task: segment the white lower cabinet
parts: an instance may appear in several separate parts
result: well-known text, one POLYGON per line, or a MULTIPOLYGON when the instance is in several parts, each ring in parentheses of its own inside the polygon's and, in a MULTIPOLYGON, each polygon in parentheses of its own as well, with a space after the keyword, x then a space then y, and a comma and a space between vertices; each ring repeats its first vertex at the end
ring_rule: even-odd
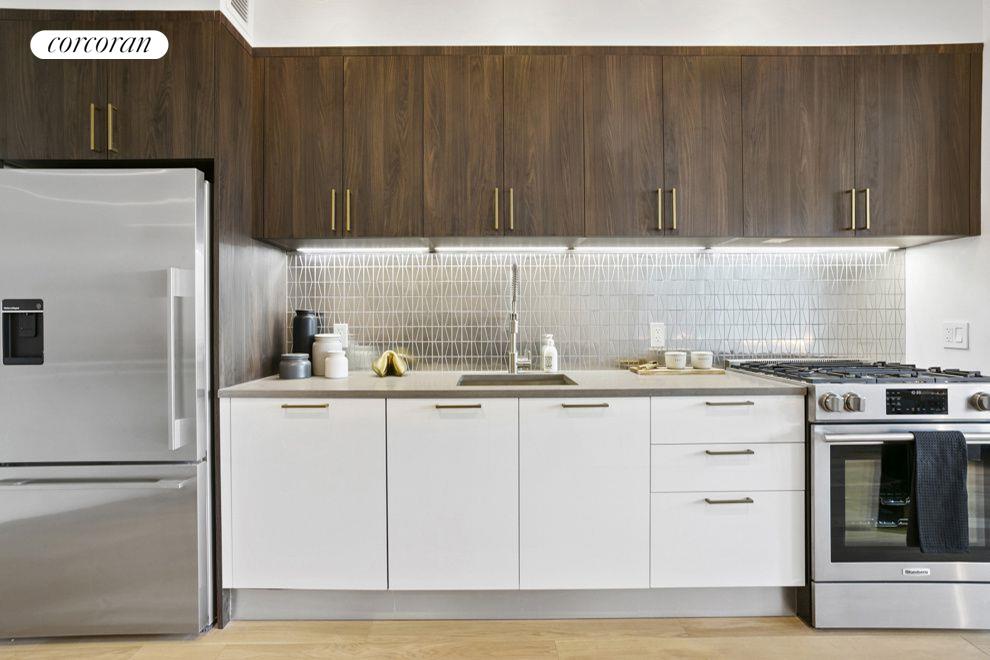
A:
POLYGON ((652 587, 728 587, 801 586, 805 584, 804 493, 800 491, 778 492, 741 491, 737 492, 719 492, 657 493, 652 496, 652 587))
POLYGON ((229 437, 224 443, 228 460, 229 516, 230 548, 224 552, 231 562, 228 588, 317 589, 363 589, 376 590, 387 589, 385 470, 385 400, 246 399, 233 399, 230 404, 229 437))
POLYGON ((525 589, 596 589, 649 587, 650 407, 649 398, 573 399, 528 398, 519 400, 520 458, 520 586, 525 589))
POLYGON ((388 400, 388 485, 389 585, 394 590, 518 589, 519 583, 518 524, 518 401, 514 399, 427 400, 423 399, 388 400))

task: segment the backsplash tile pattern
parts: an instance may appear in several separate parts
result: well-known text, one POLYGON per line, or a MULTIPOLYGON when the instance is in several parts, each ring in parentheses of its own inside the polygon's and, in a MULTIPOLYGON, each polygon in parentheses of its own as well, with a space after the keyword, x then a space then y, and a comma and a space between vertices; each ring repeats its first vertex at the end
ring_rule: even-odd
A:
POLYGON ((845 356, 876 360, 903 360, 905 349, 904 251, 891 252, 739 253, 718 252, 612 253, 574 253, 290 254, 287 259, 287 337, 291 337, 292 309, 315 309, 320 315, 321 332, 336 322, 348 322, 352 339, 379 351, 390 347, 410 353, 419 369, 505 369, 508 339, 510 263, 520 264, 520 333, 523 349, 536 350, 542 332, 554 333, 562 369, 610 368, 619 358, 647 356, 649 322, 666 322, 668 348, 714 350, 720 357, 845 356))

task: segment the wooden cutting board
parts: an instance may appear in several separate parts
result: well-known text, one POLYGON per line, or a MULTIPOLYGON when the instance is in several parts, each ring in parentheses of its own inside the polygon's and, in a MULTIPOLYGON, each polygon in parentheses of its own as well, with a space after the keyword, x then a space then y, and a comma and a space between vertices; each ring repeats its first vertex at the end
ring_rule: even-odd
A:
POLYGON ((720 368, 702 369, 691 368, 679 369, 669 369, 665 367, 644 368, 642 367, 630 367, 630 371, 640 375, 646 375, 650 376, 659 375, 725 375, 725 370, 720 368))

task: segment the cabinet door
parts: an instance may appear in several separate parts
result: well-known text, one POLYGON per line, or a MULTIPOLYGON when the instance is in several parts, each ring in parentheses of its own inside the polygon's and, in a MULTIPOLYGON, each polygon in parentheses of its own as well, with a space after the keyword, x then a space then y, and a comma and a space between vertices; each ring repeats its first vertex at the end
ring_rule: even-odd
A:
POLYGON ((970 145, 970 54, 929 54, 916 55, 866 56, 856 58, 856 188, 870 190, 869 228, 867 222, 865 192, 858 195, 857 234, 880 236, 907 235, 956 235, 969 233, 970 149, 980 145, 970 145))
POLYGON ((635 236, 662 233, 658 189, 663 188, 663 140, 662 58, 649 56, 605 56, 584 56, 584 130, 585 220, 586 234, 590 236, 635 236))
POLYGON ((264 204, 265 238, 326 238, 339 236, 343 225, 340 215, 342 204, 342 167, 343 61, 341 57, 266 57, 264 204))
POLYGON ((531 236, 581 236, 584 230, 583 155, 583 123, 581 61, 577 56, 524 55, 505 57, 505 136, 505 168, 504 181, 509 193, 506 200, 508 234, 531 236))
POLYGON ((230 476, 232 520, 231 588, 330 589, 387 589, 385 447, 385 400, 237 399, 231 402, 230 476))
POLYGON ((389 400, 388 405, 388 516, 390 589, 517 589, 519 585, 518 540, 518 412, 516 399, 466 400, 415 400, 389 400))
POLYGON ((423 228, 423 139, 422 58, 414 56, 369 56, 344 58, 344 158, 345 214, 344 235, 358 237, 398 237, 421 236, 423 228))
POLYGON ((92 25, 78 23, 58 24, 43 22, 0 21, 0 40, 3 53, 0 65, 3 69, 4 87, 0 128, 6 136, 6 148, 0 156, 10 159, 106 159, 106 60, 42 60, 35 57, 30 48, 31 37, 39 30, 58 29, 94 29, 92 25))
POLYGON ((120 159, 152 159, 207 158, 214 154, 216 105, 215 64, 215 34, 217 23, 213 20, 127 24, 127 29, 150 29, 162 31, 169 40, 168 52, 159 60, 111 60, 109 66, 108 103, 112 104, 112 134, 108 136, 108 145, 112 142, 110 157, 120 159))
POLYGON ((541 399, 520 399, 520 587, 525 589, 644 588, 649 587, 650 509, 650 407, 648 398, 582 399, 567 400, 541 399))
POLYGON ((741 57, 663 57, 664 146, 665 182, 668 189, 669 215, 666 225, 668 235, 705 237, 712 236, 738 236, 743 234, 741 57))
POLYGON ((502 58, 495 56, 430 56, 424 58, 424 223, 426 236, 476 236, 501 235, 504 228, 502 201, 502 101, 503 75, 502 58))
POLYGON ((852 235, 851 193, 854 170, 854 123, 853 118, 854 66, 852 58, 837 56, 777 56, 773 57, 744 57, 742 65, 744 210, 746 236, 787 237, 852 235))

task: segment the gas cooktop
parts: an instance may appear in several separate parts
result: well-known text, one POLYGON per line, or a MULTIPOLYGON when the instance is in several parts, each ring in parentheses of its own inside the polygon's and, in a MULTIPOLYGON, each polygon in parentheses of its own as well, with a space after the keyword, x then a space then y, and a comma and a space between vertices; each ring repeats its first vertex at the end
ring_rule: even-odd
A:
POLYGON ((759 360, 734 363, 733 367, 738 370, 784 378, 815 384, 842 383, 854 384, 877 383, 883 384, 926 383, 942 384, 959 383, 990 383, 990 376, 986 376, 977 371, 932 367, 927 369, 908 364, 851 360, 759 360))

